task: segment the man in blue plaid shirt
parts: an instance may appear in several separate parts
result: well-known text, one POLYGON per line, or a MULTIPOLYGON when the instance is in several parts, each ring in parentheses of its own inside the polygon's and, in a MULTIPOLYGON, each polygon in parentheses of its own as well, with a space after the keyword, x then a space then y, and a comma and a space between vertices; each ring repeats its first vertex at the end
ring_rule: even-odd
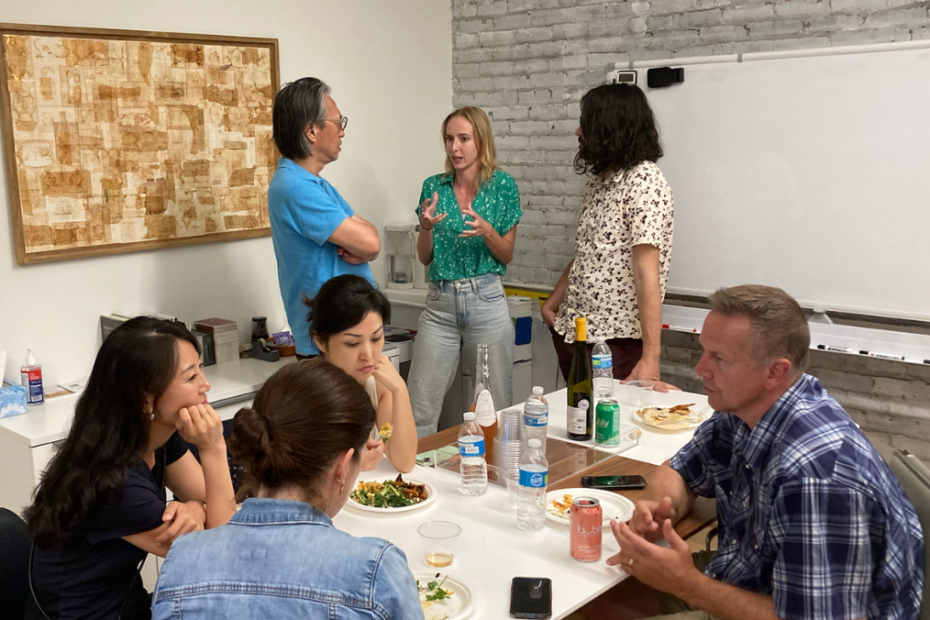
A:
POLYGON ((649 489, 653 501, 640 501, 629 524, 611 523, 621 550, 607 562, 619 566, 645 584, 672 596, 660 596, 664 618, 699 619, 917 619, 920 607, 923 578, 923 544, 920 524, 897 479, 858 427, 816 379, 804 373, 810 337, 805 315, 794 299, 778 288, 749 285, 719 290, 710 297, 711 309, 699 338, 705 351, 694 372, 702 378, 714 416, 698 428, 692 441, 661 468, 649 489), (686 543, 674 532, 673 522, 688 511, 695 496, 715 497, 719 524, 719 549, 701 573, 686 543), (653 543, 664 536, 668 549, 653 543))

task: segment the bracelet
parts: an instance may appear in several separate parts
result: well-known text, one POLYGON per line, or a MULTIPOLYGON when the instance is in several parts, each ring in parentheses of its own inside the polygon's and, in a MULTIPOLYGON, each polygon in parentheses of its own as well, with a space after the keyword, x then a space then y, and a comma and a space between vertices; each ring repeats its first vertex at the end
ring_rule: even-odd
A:
POLYGON ((426 228, 426 227, 422 225, 422 222, 420 225, 421 230, 427 231, 431 231, 432 229, 432 227, 426 228))

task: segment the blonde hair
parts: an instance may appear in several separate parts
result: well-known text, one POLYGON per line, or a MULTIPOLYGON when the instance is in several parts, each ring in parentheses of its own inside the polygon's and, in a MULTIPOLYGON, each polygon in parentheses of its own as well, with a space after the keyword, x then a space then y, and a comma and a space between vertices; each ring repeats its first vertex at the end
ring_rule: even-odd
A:
POLYGON ((792 363, 792 373, 799 375, 807 366, 810 341, 810 332, 806 316, 797 302, 781 288, 759 285, 742 285, 717 290, 709 296, 711 310, 727 316, 744 316, 749 319, 751 327, 751 353, 757 364, 762 365, 779 358, 786 358, 792 363))
MULTIPOLYGON (((477 107, 467 106, 455 110, 446 117, 442 124, 441 136, 445 144, 447 125, 452 119, 458 117, 463 118, 469 122, 473 129, 473 138, 476 142, 479 168, 476 189, 480 189, 481 185, 490 180, 498 166, 494 141, 490 122, 484 111, 477 107)), ((445 170, 448 175, 455 172, 450 158, 447 151, 445 163, 445 170)))

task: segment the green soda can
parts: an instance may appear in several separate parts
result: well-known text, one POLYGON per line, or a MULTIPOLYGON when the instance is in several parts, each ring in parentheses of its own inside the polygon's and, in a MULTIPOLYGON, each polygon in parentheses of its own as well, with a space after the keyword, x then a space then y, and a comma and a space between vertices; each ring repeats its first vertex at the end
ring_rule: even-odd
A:
POLYGON ((597 404, 595 425, 596 429, 595 436, 595 443, 601 445, 614 446, 619 444, 620 440, 619 430, 620 420, 620 410, 617 401, 612 399, 604 399, 597 404))

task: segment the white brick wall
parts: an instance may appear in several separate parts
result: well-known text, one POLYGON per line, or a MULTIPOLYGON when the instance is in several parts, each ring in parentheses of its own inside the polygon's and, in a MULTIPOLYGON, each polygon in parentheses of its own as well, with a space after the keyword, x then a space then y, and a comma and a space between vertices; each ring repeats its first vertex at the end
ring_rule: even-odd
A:
POLYGON ((514 261, 508 271, 508 279, 539 284, 553 284, 572 255, 579 194, 585 181, 571 169, 578 142, 573 134, 580 113, 579 100, 586 90, 603 82, 605 74, 614 64, 637 60, 822 47, 930 38, 930 2, 906 0, 595 0, 453 0, 453 105, 476 105, 485 109, 493 121, 501 166, 518 180, 525 216, 520 224, 514 261))
MULTIPOLYGON (((811 351, 808 372, 817 378, 858 424, 883 456, 887 458, 894 449, 906 449, 926 462, 930 460, 930 366, 891 361, 846 354, 818 351, 811 351)), ((688 391, 703 393, 701 382, 694 374, 693 369, 702 354, 697 335, 664 330, 662 337, 662 378, 688 391)))

